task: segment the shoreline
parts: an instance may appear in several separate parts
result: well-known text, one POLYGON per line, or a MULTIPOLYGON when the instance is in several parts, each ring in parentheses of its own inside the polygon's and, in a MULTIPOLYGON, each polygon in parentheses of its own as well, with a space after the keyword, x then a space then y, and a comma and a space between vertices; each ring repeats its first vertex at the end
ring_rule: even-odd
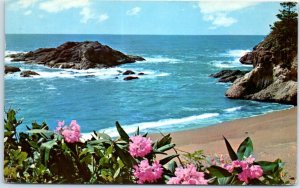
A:
MULTIPOLYGON (((223 134, 229 141, 235 151, 241 142, 248 136, 252 139, 254 150, 254 155, 258 161, 266 160, 269 161, 273 161, 279 158, 285 163, 285 169, 288 173, 288 177, 294 177, 296 180, 297 164, 297 106, 286 110, 277 111, 257 116, 230 121, 206 127, 195 129, 170 133, 172 137, 172 142, 176 144, 176 148, 183 151, 190 152, 198 150, 203 150, 205 155, 211 155, 215 154, 228 156, 226 147, 223 138, 223 134)), ((151 134, 150 137, 154 140, 160 138, 161 134, 151 134)), ((295 180, 291 180, 292 183, 295 180)))

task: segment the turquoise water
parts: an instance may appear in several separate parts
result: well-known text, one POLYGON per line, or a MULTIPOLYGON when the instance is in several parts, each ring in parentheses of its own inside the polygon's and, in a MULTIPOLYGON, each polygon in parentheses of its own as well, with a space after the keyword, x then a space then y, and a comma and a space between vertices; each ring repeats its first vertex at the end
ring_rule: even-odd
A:
POLYGON ((67 41, 98 41, 124 53, 143 56, 147 61, 106 69, 74 70, 52 69, 42 66, 25 64, 21 62, 10 62, 9 58, 4 59, 6 64, 19 67, 23 70, 32 70, 38 72, 41 76, 30 78, 21 78, 18 73, 5 76, 5 109, 13 108, 18 110, 18 117, 25 117, 23 129, 33 121, 41 122, 45 121, 54 130, 57 120, 64 120, 68 122, 75 118, 81 126, 82 132, 90 132, 94 130, 103 130, 111 135, 115 135, 114 122, 119 121, 128 132, 134 132, 138 125, 141 130, 151 132, 171 132, 203 127, 226 121, 258 115, 277 110, 290 108, 292 106, 273 103, 266 103, 242 100, 230 100, 223 96, 230 84, 217 83, 217 79, 208 77, 212 74, 224 69, 230 69, 251 70, 251 66, 242 65, 238 61, 239 57, 262 40, 265 36, 138 36, 104 35, 6 35, 6 54, 18 52, 26 52, 44 47, 55 47, 67 41), (138 72, 143 72, 147 75, 141 76, 139 80, 123 81, 123 76, 118 76, 119 71, 124 71, 129 69, 138 72))

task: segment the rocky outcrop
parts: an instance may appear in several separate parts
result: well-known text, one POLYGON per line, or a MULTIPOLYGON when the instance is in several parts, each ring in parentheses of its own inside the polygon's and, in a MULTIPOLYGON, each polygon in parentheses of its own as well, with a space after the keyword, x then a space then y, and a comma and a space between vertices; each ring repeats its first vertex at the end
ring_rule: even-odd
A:
POLYGON ((32 77, 34 75, 39 75, 39 74, 33 71, 29 70, 27 71, 22 71, 20 74, 21 77, 32 77))
POLYGON ((267 38, 255 47, 253 51, 240 58, 243 64, 245 62, 253 64, 253 69, 242 77, 234 81, 233 85, 227 90, 225 95, 229 98, 238 99, 246 99, 262 101, 283 103, 297 105, 297 53, 295 52, 287 54, 283 52, 281 53, 275 53, 273 46, 274 37, 271 33, 267 38), (292 61, 287 62, 285 57, 289 57, 290 60, 293 56, 292 61))
POLYGON ((252 64, 253 56, 251 52, 249 52, 247 53, 238 60, 243 64, 252 64))
POLYGON ((17 67, 9 66, 5 66, 5 74, 18 72, 22 71, 17 67))
POLYGON ((53 68, 78 69, 101 68, 105 68, 127 63, 132 63, 136 61, 140 61, 145 60, 144 58, 137 56, 126 55, 109 47, 110 46, 103 45, 98 42, 85 41, 87 42, 67 42, 56 48, 41 48, 27 53, 11 54, 12 61, 25 61, 26 63, 30 63, 41 64, 53 68))
POLYGON ((135 74, 135 72, 131 70, 125 70, 127 71, 123 72, 123 75, 130 75, 135 74))
POLYGON ((238 78, 242 77, 243 76, 250 71, 231 70, 223 70, 219 72, 214 74, 211 74, 210 77, 219 78, 218 82, 225 82, 225 83, 229 82, 233 82, 238 78))

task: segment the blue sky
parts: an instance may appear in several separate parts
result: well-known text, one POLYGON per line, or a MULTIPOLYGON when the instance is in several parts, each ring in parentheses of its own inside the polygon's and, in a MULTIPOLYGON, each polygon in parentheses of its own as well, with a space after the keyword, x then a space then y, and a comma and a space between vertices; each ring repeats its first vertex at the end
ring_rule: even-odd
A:
POLYGON ((273 23, 276 19, 276 15, 280 7, 279 2, 269 2, 237 1, 233 2, 228 0, 210 1, 163 1, 159 2, 155 1, 111 1, 89 0, 6 0, 5 17, 5 27, 6 33, 31 34, 134 34, 189 35, 263 35, 270 33, 269 24, 273 23))

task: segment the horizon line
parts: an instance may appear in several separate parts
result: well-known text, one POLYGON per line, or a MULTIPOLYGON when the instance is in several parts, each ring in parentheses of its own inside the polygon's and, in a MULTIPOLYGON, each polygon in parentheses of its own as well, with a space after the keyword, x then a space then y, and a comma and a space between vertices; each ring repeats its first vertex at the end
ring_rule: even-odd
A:
POLYGON ((5 35, 116 35, 133 36, 265 36, 269 34, 92 34, 94 33, 89 34, 71 33, 68 34, 64 33, 5 33, 5 35))

